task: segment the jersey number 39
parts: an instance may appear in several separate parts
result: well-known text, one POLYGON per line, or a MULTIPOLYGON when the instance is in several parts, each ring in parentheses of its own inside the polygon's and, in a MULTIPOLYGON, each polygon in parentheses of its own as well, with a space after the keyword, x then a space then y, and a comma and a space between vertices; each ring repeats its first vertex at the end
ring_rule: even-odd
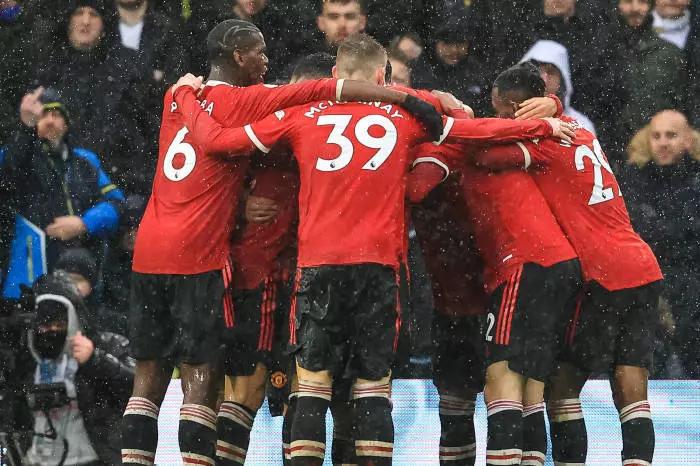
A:
MULTIPOLYGON (((369 148, 378 150, 361 168, 367 170, 377 170, 388 158, 396 146, 397 140, 397 131, 395 125, 387 118, 381 115, 369 115, 360 119, 355 125, 354 134, 357 142, 369 148), (369 134, 369 129, 373 126, 380 126, 386 131, 382 137, 375 137, 369 134)), ((318 117, 317 125, 332 125, 333 127, 325 143, 337 145, 340 149, 340 154, 333 159, 318 158, 316 164, 318 170, 327 172, 341 170, 351 162, 354 152, 353 142, 344 134, 350 123, 352 117, 348 115, 323 115, 318 117)))

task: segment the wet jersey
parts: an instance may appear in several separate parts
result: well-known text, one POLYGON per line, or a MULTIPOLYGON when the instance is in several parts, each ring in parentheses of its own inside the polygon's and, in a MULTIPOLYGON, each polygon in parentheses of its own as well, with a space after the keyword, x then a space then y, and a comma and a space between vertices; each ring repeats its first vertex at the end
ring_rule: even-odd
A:
MULTIPOLYGON (((478 162, 485 165, 502 167, 507 165, 527 168, 578 255, 581 263, 585 280, 594 280, 610 291, 636 287, 661 279, 662 275, 656 259, 650 248, 633 230, 620 188, 600 144, 593 134, 578 125, 572 145, 553 139, 539 140, 504 146, 495 146, 478 154, 478 162)), ((564 117, 568 121, 575 121, 564 117)))
MULTIPOLYGON (((246 159, 229 160, 222 156, 207 156, 192 138, 168 90, 164 99, 164 108, 159 139, 159 155, 152 193, 137 233, 132 270, 142 273, 175 274, 194 274, 223 268, 229 255, 230 239, 240 192, 248 164, 246 159)), ((238 87, 219 82, 209 81, 199 95, 201 108, 218 121, 227 125, 240 126, 259 119, 279 109, 321 98, 335 99, 343 80, 327 79, 277 87, 262 85, 238 87)))

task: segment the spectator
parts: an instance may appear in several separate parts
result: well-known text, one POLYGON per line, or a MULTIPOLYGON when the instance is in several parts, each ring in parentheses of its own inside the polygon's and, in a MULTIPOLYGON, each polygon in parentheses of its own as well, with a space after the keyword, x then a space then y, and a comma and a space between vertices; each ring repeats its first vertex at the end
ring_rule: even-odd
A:
POLYGON ((392 69, 391 83, 409 87, 411 87, 412 82, 411 77, 411 71, 408 57, 399 49, 395 49, 389 52, 388 59, 392 69))
POLYGON ((45 231, 47 238, 47 252, 49 271, 63 249, 81 244, 95 253, 100 249, 101 240, 116 231, 124 197, 123 193, 113 184, 102 169, 97 154, 72 143, 72 122, 65 104, 54 90, 39 88, 23 98, 20 110, 21 122, 12 142, 0 151, 0 182, 4 185, 3 189, 11 195, 10 203, 15 211, 45 231))
POLYGON ((412 79, 414 87, 418 88, 435 89, 448 91, 468 105, 478 114, 485 114, 487 107, 487 84, 484 80, 481 63, 469 54, 469 43, 465 20, 459 18, 449 21, 438 30, 435 36, 435 42, 427 48, 413 66, 412 79))
POLYGON ((651 246, 658 259, 665 277, 663 297, 670 306, 675 323, 677 347, 688 379, 700 377, 700 293, 695 280, 700 272, 700 209, 697 204, 700 197, 700 133, 691 129, 685 117, 678 111, 663 111, 654 116, 650 123, 637 133, 628 147, 628 166, 624 173, 625 191, 632 220, 636 230, 651 246))
POLYGON ((146 70, 157 96, 157 103, 162 102, 162 94, 165 90, 166 86, 172 84, 184 73, 187 60, 178 32, 179 23, 157 10, 149 0, 115 0, 119 18, 119 35, 123 46, 138 52, 139 67, 146 70))
POLYGON ((300 56, 301 50, 305 47, 304 42, 307 38, 302 32, 309 29, 309 24, 303 24, 297 9, 305 10, 305 6, 302 2, 294 7, 270 0, 221 0, 199 1, 192 9, 192 13, 187 28, 191 37, 192 72, 203 76, 208 70, 205 44, 208 33, 216 24, 228 19, 238 19, 251 22, 257 26, 263 34, 267 47, 266 53, 270 59, 269 65, 268 80, 278 79, 292 62, 300 56))
POLYGON ((572 83, 567 49, 562 45, 554 41, 546 40, 541 40, 536 42, 530 50, 526 53, 521 62, 530 61, 539 67, 541 75, 545 83, 546 94, 556 94, 564 105, 564 115, 574 118, 585 128, 595 134, 595 128, 590 119, 572 107, 570 102, 574 91, 572 83))
POLYGON ((604 61, 607 71, 602 80, 603 87, 600 93, 597 107, 599 121, 604 121, 605 125, 599 125, 599 132, 603 133, 603 140, 609 156, 618 160, 622 158, 624 145, 636 131, 646 124, 655 113, 667 108, 683 108, 686 84, 685 67, 682 52, 676 47, 658 37, 652 29, 652 21, 650 0, 618 0, 617 17, 609 29, 609 37, 604 54, 604 61))
POLYGON ((417 34, 411 33, 404 33, 394 38, 390 44, 390 49, 396 51, 403 53, 407 58, 410 63, 419 58, 423 51, 423 42, 417 34))
POLYGON ((652 13, 653 19, 653 27, 657 34, 663 39, 675 45, 681 49, 685 49, 686 44, 690 30, 690 21, 689 0, 657 0, 652 13))
POLYGON ((532 43, 538 40, 550 40, 560 43, 567 49, 569 57, 571 82, 576 93, 568 97, 573 99, 574 106, 588 112, 591 107, 589 103, 595 92, 595 83, 592 78, 598 75, 601 65, 601 58, 600 53, 595 47, 588 47, 584 44, 592 44, 599 34, 601 28, 608 24, 596 1, 558 0, 543 0, 541 9, 535 11, 532 17, 532 43))
POLYGON ((72 0, 67 7, 65 22, 57 26, 51 57, 47 63, 37 63, 36 80, 38 84, 59 90, 71 112, 71 137, 73 142, 99 153, 108 172, 123 189, 130 193, 150 193, 151 179, 155 164, 155 147, 159 113, 149 107, 150 95, 146 71, 138 68, 138 53, 121 46, 118 39, 116 13, 101 0, 72 0))
POLYGON ((329 52, 335 55, 335 51, 340 42, 350 35, 359 32, 363 32, 367 23, 367 17, 363 3, 359 0, 326 0, 321 2, 321 8, 316 22, 318 29, 323 34, 323 47, 325 52, 329 52))
MULTIPOLYGON (((128 356, 128 340, 123 336, 101 331, 93 325, 83 302, 64 273, 58 272, 41 278, 34 286, 36 319, 33 328, 28 331, 28 346, 34 361, 24 377, 28 387, 51 383, 64 385, 68 403, 49 411, 56 438, 35 435, 27 456, 29 464, 54 464, 64 453, 64 439, 68 442, 64 465, 121 464, 119 430, 118 426, 133 383, 134 361, 128 356)), ((34 433, 43 434, 51 427, 44 412, 34 411, 34 433)))

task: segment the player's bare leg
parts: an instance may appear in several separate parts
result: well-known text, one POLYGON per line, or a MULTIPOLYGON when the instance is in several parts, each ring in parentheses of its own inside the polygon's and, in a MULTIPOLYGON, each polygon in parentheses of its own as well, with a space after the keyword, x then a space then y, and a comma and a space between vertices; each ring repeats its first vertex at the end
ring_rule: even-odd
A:
POLYGON ((552 443, 552 454, 555 464, 570 464, 576 466, 584 466, 587 454, 587 433, 580 400, 580 394, 589 376, 588 372, 581 371, 569 363, 560 363, 554 374, 547 383, 547 408, 550 424, 550 435, 552 443))
POLYGON ((322 466, 325 455, 325 444, 326 428, 325 419, 332 395, 332 377, 329 371, 312 371, 304 369, 297 362, 296 366, 298 381, 298 393, 296 411, 292 423, 291 439, 290 443, 291 465, 296 466, 322 466))
POLYGON ((172 362, 161 360, 138 360, 136 365, 133 390, 125 411, 122 423, 122 464, 153 464, 158 440, 158 420, 159 410, 166 393, 172 375, 173 367, 172 362))
POLYGON ((445 466, 474 466, 476 456, 476 444, 474 422, 475 399, 478 393, 465 387, 453 388, 438 388, 439 400, 439 414, 441 427, 440 446, 440 465, 445 466))
POLYGON ((647 369, 633 366, 619 365, 615 367, 612 383, 614 401, 619 413, 623 440, 622 458, 625 463, 645 465, 651 465, 654 453, 655 439, 654 427, 651 416, 650 407, 647 397, 648 375, 647 369))
POLYGON ((544 383, 533 379, 528 379, 526 383, 523 400, 523 450, 521 462, 521 466, 543 466, 544 464, 547 451, 547 435, 545 419, 544 392, 544 383))
POLYGON ((523 406, 522 402, 526 383, 525 377, 509 369, 507 361, 500 361, 490 365, 487 369, 484 395, 487 406, 488 424, 487 455, 486 465, 519 465, 522 454, 522 426, 523 406))
POLYGON ((250 440, 250 434, 255 416, 265 397, 265 389, 268 373, 266 366, 258 362, 252 375, 248 376, 225 377, 224 401, 219 408, 217 420, 217 461, 220 466, 231 466, 239 464, 244 464, 250 440))
POLYGON ((180 367, 181 373, 181 383, 184 396, 183 403, 180 410, 180 417, 178 437, 181 454, 185 464, 215 465, 216 441, 216 414, 215 409, 218 399, 220 383, 219 373, 216 367, 212 364, 207 363, 195 365, 182 363, 180 367))

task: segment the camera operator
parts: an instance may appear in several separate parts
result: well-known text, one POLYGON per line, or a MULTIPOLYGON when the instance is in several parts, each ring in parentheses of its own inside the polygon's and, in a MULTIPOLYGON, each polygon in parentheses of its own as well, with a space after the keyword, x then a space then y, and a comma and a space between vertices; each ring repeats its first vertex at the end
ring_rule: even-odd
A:
POLYGON ((94 321, 68 274, 60 269, 51 274, 41 277, 34 286, 36 319, 28 334, 28 347, 35 363, 26 372, 28 399, 34 414, 34 439, 27 455, 28 464, 43 464, 87 465, 120 464, 120 439, 118 426, 132 387, 134 362, 128 355, 128 341, 124 336, 96 330, 94 321))

